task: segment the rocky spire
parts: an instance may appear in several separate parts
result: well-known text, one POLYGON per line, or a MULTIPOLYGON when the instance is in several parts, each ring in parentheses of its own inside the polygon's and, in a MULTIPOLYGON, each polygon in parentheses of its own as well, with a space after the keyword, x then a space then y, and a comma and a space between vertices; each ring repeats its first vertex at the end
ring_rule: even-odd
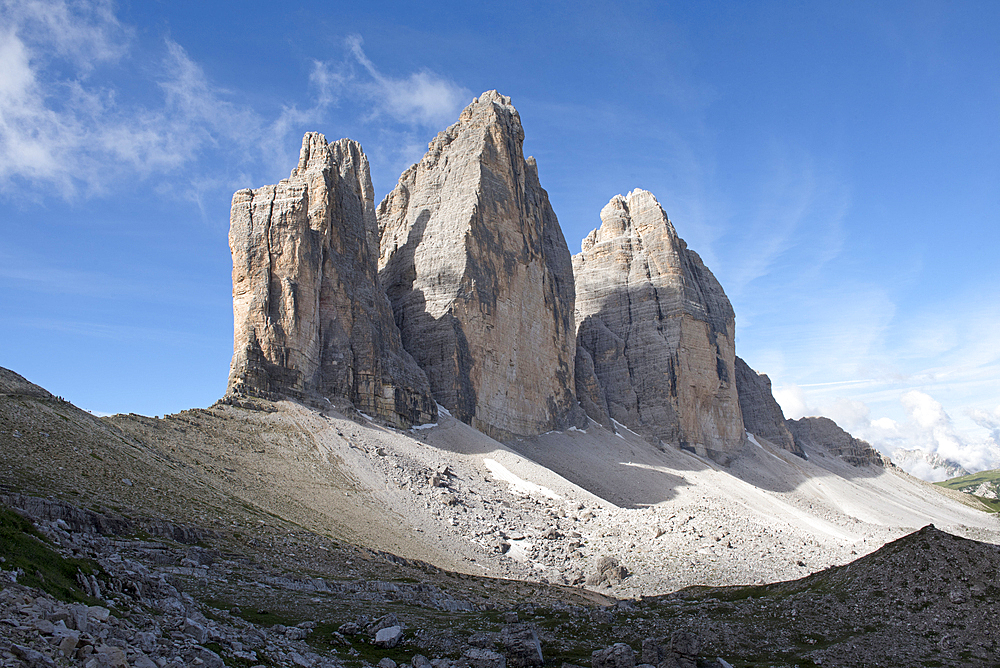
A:
POLYGON ((638 189, 625 197, 616 195, 601 212, 601 227, 592 231, 583 242, 581 253, 573 257, 576 282, 576 316, 579 323, 576 386, 582 404, 595 420, 606 422, 611 418, 653 439, 676 444, 725 463, 741 448, 745 438, 736 385, 734 358, 735 315, 724 291, 696 253, 688 250, 652 193, 638 189))
POLYGON ((402 347, 389 304, 377 278, 377 224, 368 162, 359 144, 344 138, 330 145, 322 134, 308 132, 303 140, 298 167, 280 184, 238 191, 233 198, 229 239, 233 258, 234 350, 227 395, 306 398, 322 396, 347 398, 360 410, 400 426, 430 421, 437 413, 425 375, 402 347))
POLYGON ((532 159, 524 159, 522 147, 524 135, 519 116, 509 98, 489 90, 462 111, 458 122, 436 136, 421 161, 403 173, 396 188, 379 204, 377 215, 381 236, 379 269, 406 347, 427 374, 436 400, 459 418, 501 441, 515 435, 534 435, 584 420, 574 396, 574 282, 569 251, 532 159))

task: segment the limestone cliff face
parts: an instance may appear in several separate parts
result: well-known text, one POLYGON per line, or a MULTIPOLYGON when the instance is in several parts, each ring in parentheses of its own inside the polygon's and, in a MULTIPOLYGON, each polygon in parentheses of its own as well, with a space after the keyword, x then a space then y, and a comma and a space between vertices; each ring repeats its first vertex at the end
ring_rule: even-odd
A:
POLYGON ((235 192, 231 212, 230 245, 233 258, 234 352, 227 391, 229 395, 306 398, 316 395, 346 397, 359 409, 402 427, 435 419, 437 410, 425 375, 402 347, 390 306, 377 278, 377 224, 368 162, 359 144, 345 138, 329 145, 323 135, 310 132, 304 136, 298 167, 280 184, 235 192))
POLYGON ((601 212, 602 224, 583 241, 581 253, 573 257, 576 282, 576 320, 580 323, 577 342, 593 362, 594 378, 581 374, 576 386, 584 407, 598 406, 594 419, 602 422, 604 406, 609 417, 647 436, 708 455, 725 464, 741 448, 745 438, 737 392, 734 363, 735 316, 723 289, 695 252, 688 250, 652 193, 636 189, 626 197, 616 196, 601 212))
POLYGON ((802 457, 804 453, 796 443, 785 422, 783 412, 773 396, 769 377, 750 368, 738 355, 735 359, 736 382, 740 406, 745 429, 756 436, 765 438, 777 446, 802 457))
POLYGON ((508 98, 490 90, 464 109, 458 122, 437 135, 422 160, 402 174, 397 186, 376 210, 380 235, 380 277, 391 302, 404 345, 427 375, 437 401, 462 420, 500 440, 516 435, 533 435, 579 422, 582 416, 574 397, 574 284, 570 254, 545 191, 540 187, 535 161, 523 158, 523 131, 518 114, 508 98))
POLYGON ((823 417, 804 417, 797 420, 787 420, 786 423, 796 442, 799 446, 823 449, 840 457, 852 465, 860 467, 870 465, 887 468, 892 466, 890 460, 877 451, 867 442, 856 438, 838 426, 833 420, 823 417))

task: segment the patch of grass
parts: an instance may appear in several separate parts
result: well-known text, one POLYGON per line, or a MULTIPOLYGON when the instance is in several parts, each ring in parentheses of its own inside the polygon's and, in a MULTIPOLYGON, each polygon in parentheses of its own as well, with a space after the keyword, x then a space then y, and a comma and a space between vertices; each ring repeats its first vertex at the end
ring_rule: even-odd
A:
POLYGON ((992 499, 972 494, 969 494, 979 501, 984 504, 988 508, 990 513, 996 513, 1000 512, 1000 500, 992 499))
POLYGON ((87 596, 76 581, 77 572, 81 572, 88 576, 97 572, 95 564, 89 560, 64 558, 53 549, 50 542, 40 534, 30 522, 8 508, 0 507, 0 555, 5 559, 4 570, 22 569, 25 573, 17 579, 19 583, 45 591, 57 599, 69 602, 85 602, 92 605, 100 602, 87 596))
POLYGON ((993 469, 979 472, 935 483, 934 484, 951 489, 960 489, 974 485, 977 486, 983 483, 1000 483, 1000 469, 993 469))

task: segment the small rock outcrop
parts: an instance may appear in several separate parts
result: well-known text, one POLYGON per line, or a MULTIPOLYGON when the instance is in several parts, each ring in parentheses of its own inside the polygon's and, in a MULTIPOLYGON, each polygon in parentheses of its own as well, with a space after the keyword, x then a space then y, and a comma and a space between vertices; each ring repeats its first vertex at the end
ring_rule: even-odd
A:
POLYGON ((638 189, 625 197, 618 195, 601 211, 602 225, 584 239, 581 253, 573 257, 576 286, 576 316, 579 323, 576 389, 582 404, 599 423, 612 419, 652 439, 674 444, 727 463, 743 444, 745 435, 738 399, 734 363, 735 314, 721 286, 696 253, 688 249, 652 193, 638 189))
POLYGON ((607 648, 592 652, 592 668, 635 668, 635 652, 628 644, 622 643, 617 643, 607 648))
POLYGON ((233 197, 229 238, 233 258, 234 352, 226 395, 272 398, 345 397, 360 410, 400 427, 435 420, 436 407, 425 375, 403 348, 387 299, 377 280, 377 227, 368 162, 359 144, 345 138, 329 145, 322 133, 305 134, 298 167, 280 184, 238 191, 233 197))
POLYGON ((574 397, 574 281, 570 254, 545 190, 541 188, 534 159, 523 157, 521 121, 509 98, 489 90, 462 111, 459 121, 435 137, 421 161, 404 172, 394 190, 380 203, 377 213, 380 236, 380 277, 391 302, 404 345, 427 375, 436 400, 456 417, 499 440, 582 424, 585 419, 574 397))
POLYGON ((797 420, 787 420, 786 423, 797 445, 803 448, 809 447, 829 451, 855 467, 868 466, 888 467, 892 466, 890 460, 876 450, 867 442, 856 438, 841 428, 831 419, 824 417, 804 417, 797 420))
POLYGON ((769 377, 750 368, 738 355, 735 359, 736 382, 740 406, 745 429, 756 436, 762 437, 781 448, 804 458, 803 450, 796 443, 786 424, 782 410, 773 396, 769 377))

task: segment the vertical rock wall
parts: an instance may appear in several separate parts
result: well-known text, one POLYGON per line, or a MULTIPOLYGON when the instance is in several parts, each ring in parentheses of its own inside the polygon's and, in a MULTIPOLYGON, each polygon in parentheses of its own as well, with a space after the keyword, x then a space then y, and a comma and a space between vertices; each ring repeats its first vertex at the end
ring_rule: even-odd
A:
POLYGON ((581 422, 583 416, 574 398, 574 284, 571 257, 546 193, 540 186, 535 161, 523 159, 523 132, 518 113, 506 97, 490 90, 467 106, 458 122, 436 136, 422 160, 402 174, 397 187, 380 203, 377 214, 381 238, 379 268, 405 347, 426 373, 436 400, 460 419, 498 439, 535 434, 581 422))
POLYGON ((804 456, 802 449, 795 442, 791 433, 786 425, 782 410, 772 395, 771 382, 767 375, 758 373, 749 367, 738 355, 735 359, 736 382, 740 406, 745 429, 756 436, 765 438, 774 444, 799 456, 804 456))
POLYGON ((400 426, 430 421, 437 415, 426 377, 402 346, 387 299, 378 282, 376 248, 378 232, 368 162, 357 142, 344 139, 329 145, 321 133, 305 134, 298 165, 289 178, 276 185, 238 191, 234 196, 231 214, 230 245, 233 257, 234 351, 227 394, 305 399, 314 396, 347 397, 358 409, 400 426))
POLYGON ((576 282, 576 316, 580 325, 577 342, 593 362, 593 377, 580 373, 576 386, 582 404, 590 410, 596 405, 595 420, 604 421, 603 407, 610 418, 654 439, 676 444, 725 463, 741 448, 745 438, 736 385, 734 341, 735 323, 733 309, 717 280, 676 233, 662 208, 650 192, 635 190, 626 197, 616 196, 601 212, 602 227, 591 232, 582 244, 582 252, 573 258, 576 282))

